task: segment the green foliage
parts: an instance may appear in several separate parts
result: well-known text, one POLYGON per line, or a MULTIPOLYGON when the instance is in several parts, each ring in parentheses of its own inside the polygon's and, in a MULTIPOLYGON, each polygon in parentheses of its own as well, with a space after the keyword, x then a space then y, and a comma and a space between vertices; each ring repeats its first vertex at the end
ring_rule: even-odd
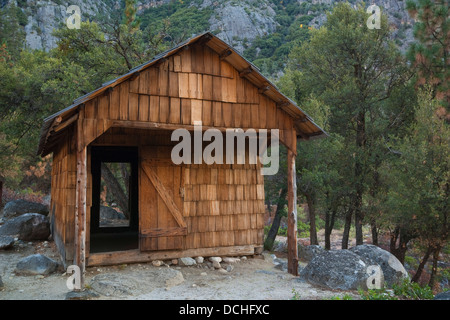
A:
POLYGON ((393 294, 394 293, 390 290, 386 289, 382 288, 384 289, 370 289, 366 291, 359 289, 358 292, 363 300, 399 300, 399 298, 393 294))
POLYGON ((422 85, 426 83, 433 86, 436 98, 442 102, 448 109, 450 101, 450 88, 448 79, 450 78, 450 71, 448 63, 448 49, 450 45, 450 39, 449 35, 450 29, 450 0, 407 0, 407 9, 412 17, 417 20, 414 26, 414 36, 418 41, 412 44, 408 51, 408 57, 417 69, 417 84, 422 85))
POLYGON ((400 297, 405 299, 420 300, 430 300, 434 298, 434 295, 431 288, 428 286, 421 287, 418 283, 411 282, 405 278, 401 284, 394 284, 393 287, 394 294, 400 297))
POLYGON ((190 37, 194 34, 198 34, 209 30, 209 20, 213 12, 211 8, 200 9, 195 6, 190 6, 190 1, 172 1, 158 7, 145 9, 140 16, 141 22, 141 29, 146 31, 165 30, 165 37, 174 43, 180 42, 190 37))
POLYGON ((354 298, 348 294, 345 294, 341 296, 334 296, 329 299, 326 300, 354 300, 354 298))
POLYGON ((0 10, 0 45, 4 45, 8 53, 11 54, 12 59, 16 59, 22 49, 25 38, 25 33, 23 29, 23 25, 26 24, 26 18, 20 8, 11 3, 6 5, 5 7, 0 10))
POLYGON ((394 284, 392 289, 370 289, 366 291, 360 289, 358 292, 363 300, 430 300, 434 298, 433 292, 429 286, 421 287, 418 283, 412 282, 405 278, 400 284, 394 284))
POLYGON ((293 296, 292 296, 291 300, 300 300, 300 293, 298 292, 293 288, 292 291, 293 296))

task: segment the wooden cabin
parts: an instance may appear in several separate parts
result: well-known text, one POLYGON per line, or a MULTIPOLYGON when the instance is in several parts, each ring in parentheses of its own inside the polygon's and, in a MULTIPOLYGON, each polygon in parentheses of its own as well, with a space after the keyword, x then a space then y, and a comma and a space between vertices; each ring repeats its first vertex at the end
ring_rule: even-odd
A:
POLYGON ((83 270, 88 266, 116 264, 201 256, 230 256, 253 255, 262 250, 264 231, 264 177, 260 173, 261 164, 187 164, 175 165, 171 160, 171 150, 175 143, 171 139, 171 133, 178 128, 193 130, 194 121, 202 121, 203 129, 216 128, 223 132, 228 128, 279 129, 281 143, 287 147, 289 158, 289 177, 290 272, 296 274, 297 267, 295 198, 295 158, 298 138, 304 140, 324 135, 323 131, 293 102, 282 94, 250 63, 224 42, 210 33, 206 33, 189 40, 78 99, 70 106, 44 120, 38 153, 43 156, 53 153, 51 204, 50 214, 52 235, 65 265, 78 264, 83 270))

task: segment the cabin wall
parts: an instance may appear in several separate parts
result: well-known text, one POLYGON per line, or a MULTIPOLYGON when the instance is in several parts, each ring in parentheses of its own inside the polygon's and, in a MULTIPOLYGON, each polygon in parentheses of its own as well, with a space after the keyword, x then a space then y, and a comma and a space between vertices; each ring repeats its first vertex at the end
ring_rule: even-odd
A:
POLYGON ((70 138, 74 136, 74 128, 69 128, 62 141, 55 149, 53 153, 52 175, 51 188, 51 197, 50 216, 52 236, 57 246, 63 261, 66 264, 72 264, 74 253, 75 220, 76 190, 76 159, 75 140, 70 138))
POLYGON ((207 46, 194 45, 186 50, 182 50, 166 60, 146 69, 136 76, 129 79, 116 86, 112 91, 107 91, 85 103, 85 111, 83 125, 84 138, 86 146, 113 126, 127 126, 148 123, 167 125, 193 125, 195 121, 201 121, 203 125, 208 127, 229 128, 279 129, 281 141, 289 145, 293 136, 289 134, 293 128, 293 120, 285 111, 278 107, 276 102, 264 95, 264 89, 255 87, 249 80, 240 76, 239 71, 226 61, 220 59, 219 55, 207 46))
POLYGON ((171 132, 167 131, 120 128, 112 128, 94 142, 91 146, 139 146, 140 167, 139 172, 139 216, 141 236, 148 230, 157 230, 161 232, 179 227, 143 170, 144 165, 149 165, 157 175, 180 211, 187 228, 187 235, 179 236, 140 237, 140 251, 166 250, 181 249, 181 250, 248 245, 261 246, 263 242, 264 214, 264 178, 260 173, 260 165, 217 165, 173 165, 170 158, 171 150, 174 144, 170 139, 171 132))

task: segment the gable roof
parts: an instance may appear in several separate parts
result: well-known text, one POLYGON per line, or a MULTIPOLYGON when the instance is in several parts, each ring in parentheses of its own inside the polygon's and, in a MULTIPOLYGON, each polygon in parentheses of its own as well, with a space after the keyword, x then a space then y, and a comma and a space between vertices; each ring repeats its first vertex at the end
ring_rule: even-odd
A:
POLYGON ((257 67, 243 57, 236 51, 223 41, 209 32, 206 32, 183 42, 171 49, 157 55, 151 60, 132 69, 127 73, 117 78, 105 83, 99 88, 74 100, 73 104, 58 112, 44 119, 41 131, 40 139, 37 154, 41 155, 50 153, 52 150, 46 150, 49 142, 57 140, 59 134, 57 134, 52 130, 56 124, 68 119, 74 116, 82 104, 100 95, 107 90, 116 86, 132 77, 136 74, 175 54, 187 46, 197 43, 201 43, 206 45, 221 56, 221 58, 229 63, 240 72, 240 74, 258 88, 264 88, 264 94, 277 103, 277 105, 293 118, 298 137, 305 139, 321 137, 327 135, 325 131, 315 124, 313 120, 290 99, 283 94, 265 77, 261 73, 257 67))

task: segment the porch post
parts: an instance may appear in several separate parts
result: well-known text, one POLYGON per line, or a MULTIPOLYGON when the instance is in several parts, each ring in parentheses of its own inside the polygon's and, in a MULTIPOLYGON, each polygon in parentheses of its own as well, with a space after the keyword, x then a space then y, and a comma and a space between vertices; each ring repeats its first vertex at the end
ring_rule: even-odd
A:
POLYGON ((84 286, 86 261, 85 260, 86 225, 86 210, 87 188, 87 168, 86 164, 87 160, 87 149, 85 143, 83 127, 84 111, 84 107, 81 107, 79 113, 77 125, 77 178, 76 193, 75 226, 75 259, 74 263, 80 268, 81 274, 80 273, 81 281, 81 290, 84 286))
POLYGON ((295 131, 293 131, 293 135, 291 148, 288 148, 287 154, 288 170, 288 241, 288 272, 296 276, 298 275, 298 257, 297 234, 297 197, 296 174, 296 168, 295 164, 296 154, 296 145, 297 140, 295 131))

